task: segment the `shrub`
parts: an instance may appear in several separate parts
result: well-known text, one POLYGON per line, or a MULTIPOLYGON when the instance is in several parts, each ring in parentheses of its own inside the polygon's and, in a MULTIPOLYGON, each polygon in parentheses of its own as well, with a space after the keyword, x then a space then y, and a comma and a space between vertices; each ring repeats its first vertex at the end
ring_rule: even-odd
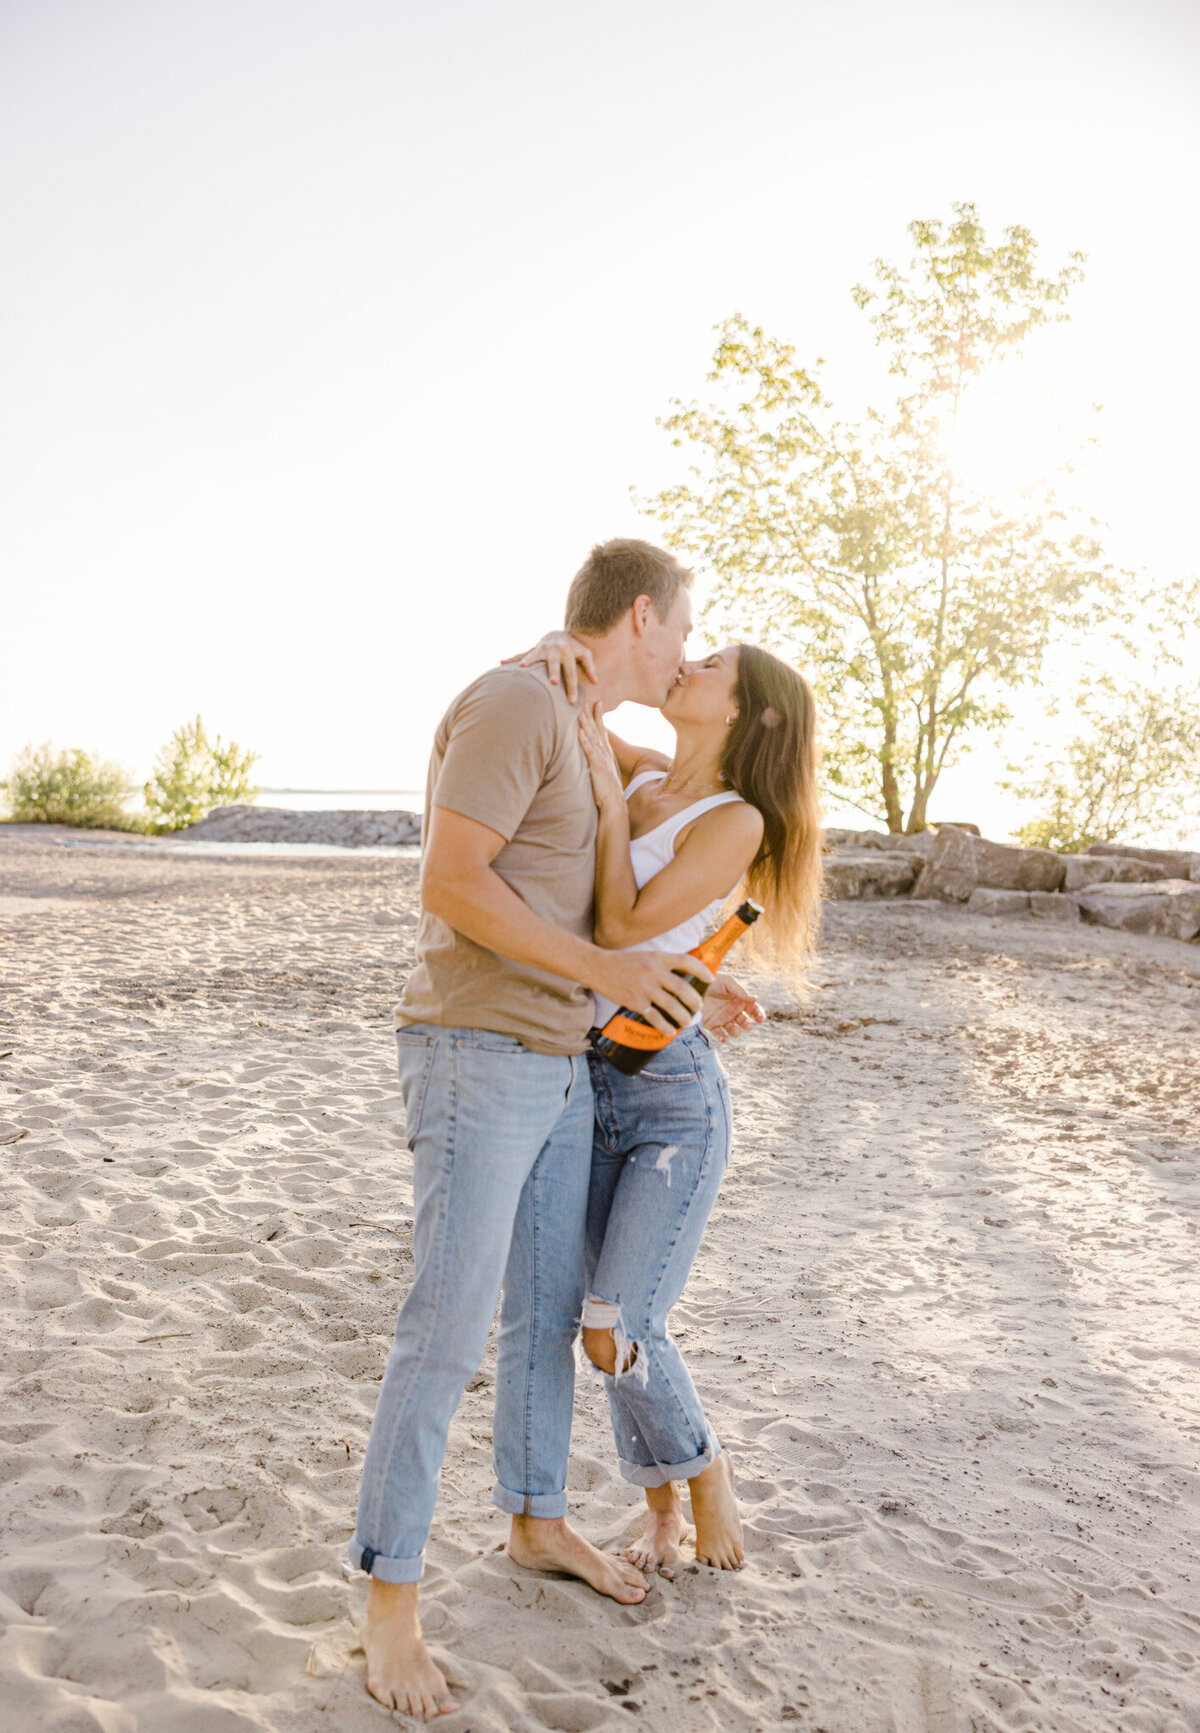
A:
POLYGON ((199 821, 215 806, 254 801, 258 791, 249 776, 259 754, 242 751, 235 741, 225 745, 218 734, 210 743, 199 714, 193 721, 183 724, 159 753, 151 779, 144 786, 144 796, 150 823, 158 832, 181 829, 199 821))
POLYGON ((132 830, 142 829, 142 821, 125 810, 125 803, 133 791, 132 781, 119 764, 96 759, 81 749, 56 750, 48 743, 36 748, 29 746, 14 760, 5 786, 12 820, 25 823, 56 823, 81 827, 132 830))

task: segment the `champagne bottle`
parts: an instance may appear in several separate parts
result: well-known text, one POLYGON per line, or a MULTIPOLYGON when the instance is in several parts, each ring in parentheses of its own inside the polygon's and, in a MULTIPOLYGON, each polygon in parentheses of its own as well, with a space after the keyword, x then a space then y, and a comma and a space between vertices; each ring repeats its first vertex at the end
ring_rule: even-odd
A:
MULTIPOLYGON (((593 1048, 624 1075, 637 1075, 655 1053, 666 1047, 675 1036, 658 1031, 642 1014, 621 1007, 591 1036, 593 1048)), ((759 905, 747 899, 722 925, 688 953, 704 963, 715 975, 729 949, 758 918, 762 911, 759 905)), ((698 977, 675 971, 703 997, 709 984, 698 977)), ((676 1031, 681 1026, 663 1012, 676 1031)))

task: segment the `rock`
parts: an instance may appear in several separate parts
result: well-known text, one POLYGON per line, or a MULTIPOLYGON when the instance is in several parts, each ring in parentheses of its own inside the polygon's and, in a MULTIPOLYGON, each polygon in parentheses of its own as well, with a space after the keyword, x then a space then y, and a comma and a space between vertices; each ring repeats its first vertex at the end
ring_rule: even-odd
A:
POLYGON ((968 901, 976 887, 1022 891, 1059 891, 1065 879, 1065 859, 1047 849, 1018 847, 981 839, 961 829, 941 828, 916 884, 915 895, 923 897, 935 896, 947 901, 968 901))
POLYGON ((872 830, 858 831, 832 828, 824 833, 827 846, 833 850, 860 852, 864 850, 898 851, 927 857, 935 841, 936 833, 931 830, 913 834, 891 833, 872 830))
POLYGON ((976 888, 971 894, 967 904, 968 912, 995 916, 1024 915, 1030 912, 1030 893, 1004 889, 976 888))
POLYGON ((1103 856, 1080 855, 1067 857, 1066 866, 1065 889, 1070 893, 1095 884, 1112 882, 1135 883, 1155 882, 1174 876, 1170 868, 1162 864, 1119 855, 1103 856))
POLYGON ((1058 892, 1033 891, 1029 895, 1030 912, 1035 917, 1070 923, 1078 923, 1081 918, 1080 907, 1074 897, 1058 892))
POLYGON ((906 896, 912 888, 920 866, 919 860, 899 851, 865 850, 858 852, 838 853, 825 859, 826 895, 836 900, 862 899, 873 900, 906 896))
POLYGON ((935 827, 937 831, 948 829, 958 829, 979 837, 981 833, 978 825, 965 821, 938 821, 935 827))
POLYGON ((928 859, 936 844, 937 832, 931 829, 918 833, 887 836, 884 847, 928 859))
POLYGON ((176 835, 177 839, 240 842, 306 843, 345 847, 391 846, 419 844, 421 833, 421 815, 403 811, 378 811, 355 809, 324 811, 306 811, 242 805, 217 808, 204 819, 176 835))
POLYGON ((1091 844, 1085 852, 1087 857, 1105 857, 1118 856, 1164 866, 1168 869, 1169 876, 1184 880, 1197 880, 1200 864, 1200 852, 1181 850, 1160 849, 1119 844, 1097 842, 1091 844))
POLYGON ((865 849, 879 849, 883 847, 888 837, 888 833, 871 830, 856 830, 839 828, 825 830, 824 837, 827 847, 833 850, 846 850, 861 851, 865 849))
POLYGON ((1112 883, 1084 889, 1076 897, 1084 919, 1093 923, 1136 933, 1149 934, 1191 941, 1200 936, 1200 885, 1181 879, 1169 879, 1156 883, 1146 884, 1112 883))

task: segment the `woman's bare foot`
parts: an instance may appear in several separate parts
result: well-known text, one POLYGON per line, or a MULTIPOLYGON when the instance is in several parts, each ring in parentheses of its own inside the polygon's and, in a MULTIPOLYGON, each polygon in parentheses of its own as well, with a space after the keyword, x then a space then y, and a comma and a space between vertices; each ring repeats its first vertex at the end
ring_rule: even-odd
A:
POLYGON ((646 1489, 648 1509, 646 1523, 640 1538, 625 1550, 624 1556, 641 1572, 649 1576, 656 1573, 668 1580, 673 1580, 679 1560, 679 1546, 686 1533, 678 1484, 668 1481, 664 1486, 646 1489))
POLYGON ((638 1604, 646 1597, 647 1585, 641 1574, 626 1561, 600 1551, 569 1526, 564 1519, 542 1519, 514 1515, 506 1549, 508 1556, 523 1568, 563 1572, 581 1578, 597 1591, 623 1604, 638 1604))
POLYGON ((732 1469, 726 1454, 720 1453, 701 1474, 689 1481, 696 1534, 695 1552, 697 1560, 724 1569, 740 1569, 745 1561, 743 1534, 734 1491, 732 1469))
POLYGON ((372 1578, 369 1585, 363 1643, 367 1660, 367 1689, 386 1709, 399 1711, 422 1720, 432 1720, 459 1707, 423 1641, 418 1618, 418 1586, 414 1584, 391 1584, 372 1578))

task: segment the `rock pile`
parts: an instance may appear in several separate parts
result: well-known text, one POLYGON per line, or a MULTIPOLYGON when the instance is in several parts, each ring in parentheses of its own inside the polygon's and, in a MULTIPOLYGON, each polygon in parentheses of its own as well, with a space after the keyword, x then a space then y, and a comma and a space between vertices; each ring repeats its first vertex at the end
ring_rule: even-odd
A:
POLYGON ((302 811, 245 805, 233 805, 217 808, 204 819, 179 834, 179 840, 315 844, 345 847, 393 846, 420 843, 422 815, 406 811, 337 810, 302 811))
POLYGON ((826 883, 829 896, 840 899, 887 899, 907 897, 965 903, 970 912, 996 916, 1025 916, 1069 922, 1084 920, 1109 927, 1191 941, 1200 939, 1200 853, 1097 843, 1078 856, 993 842, 962 826, 947 825, 911 837, 871 831, 827 831, 826 883))

